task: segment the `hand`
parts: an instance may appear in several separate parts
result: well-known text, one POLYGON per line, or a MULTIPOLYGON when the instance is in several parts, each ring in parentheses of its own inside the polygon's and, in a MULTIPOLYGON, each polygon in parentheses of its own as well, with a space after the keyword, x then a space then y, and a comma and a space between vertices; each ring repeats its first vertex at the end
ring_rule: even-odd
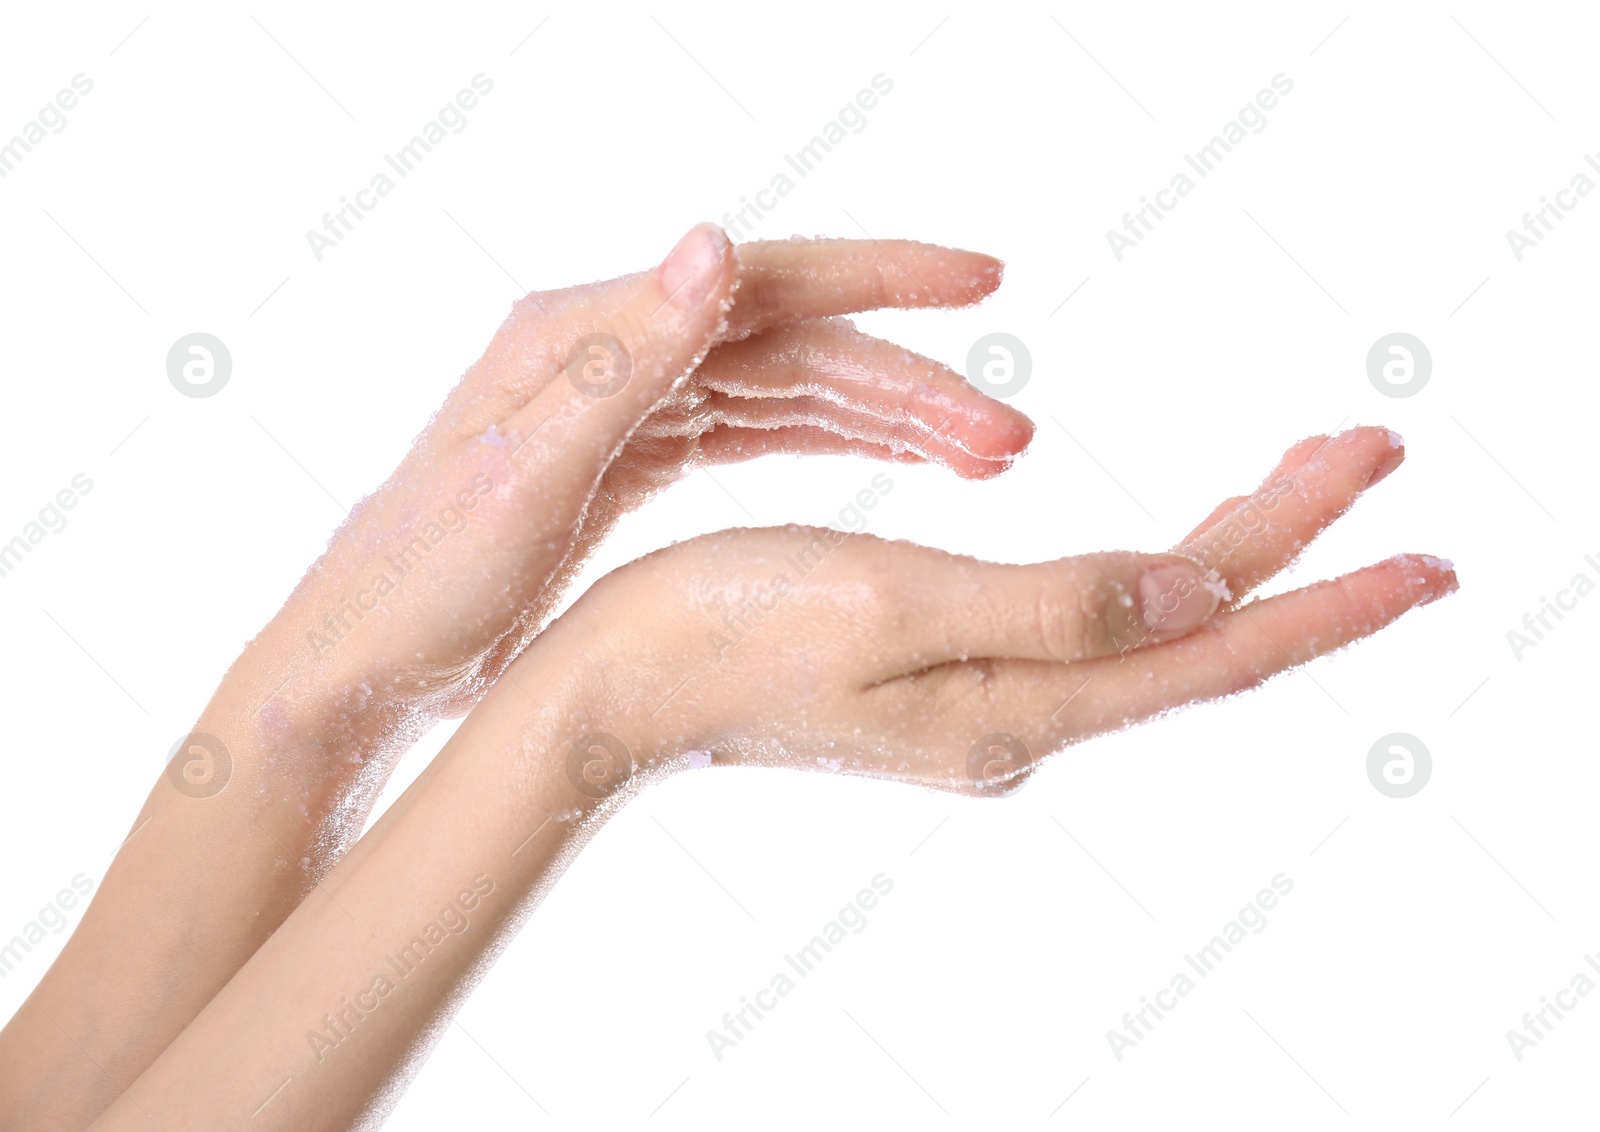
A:
MULTIPOLYGON (((570 611, 591 657, 627 657, 627 664, 595 662, 598 704, 585 728, 617 737, 646 764, 667 768, 711 762, 792 766, 900 779, 970 794, 999 793, 1020 783, 1046 753, 1189 703, 1225 696, 1371 634, 1408 610, 1455 591, 1449 562, 1404 554, 1339 578, 1246 605, 1243 598, 1285 567, 1368 487, 1391 472, 1405 456, 1397 437, 1383 429, 1357 428, 1333 438, 1313 437, 1291 448, 1256 493, 1226 501, 1169 554, 1105 553, 1028 566, 995 565, 861 534, 798 527, 729 531, 680 544, 621 569, 598 584, 570 611)), ((621 777, 597 749, 593 777, 614 786, 621 777)))
POLYGON ((1027 444, 1033 428, 1024 416, 980 393, 947 367, 864 335, 834 315, 874 307, 940 307, 975 303, 999 284, 1000 264, 986 256, 906 242, 800 241, 757 243, 732 251, 720 230, 706 224, 691 231, 657 271, 522 299, 389 481, 360 504, 262 640, 270 660, 251 674, 255 701, 279 731, 334 740, 364 758, 422 716, 457 714, 470 706, 536 633, 587 554, 621 515, 695 463, 722 463, 772 452, 866 454, 889 459, 938 461, 970 479, 998 474, 1027 444), (592 343, 574 362, 574 343, 592 343))
POLYGON ((942 307, 976 302, 999 285, 1000 264, 987 256, 904 242, 792 241, 731 248, 717 228, 694 228, 656 270, 522 299, 390 478, 359 504, 281 610, 232 667, 194 728, 226 750, 203 785, 182 778, 188 752, 157 783, 77 930, 34 994, 0 1034, 0 1110, 36 1126, 82 1127, 142 1071, 291 912, 353 842, 396 759, 436 718, 468 709, 536 633, 584 557, 621 514, 694 463, 743 459, 766 452, 845 452, 943 463, 967 478, 993 475, 1026 446, 1032 430, 1025 417, 977 392, 946 367, 857 333, 835 316, 875 306, 942 307), (593 335, 598 354, 575 348, 593 335))
POLYGON ((1241 601, 1404 458, 1393 434, 1364 428, 1294 446, 1257 493, 1224 503, 1171 554, 1102 553, 1031 566, 998 566, 860 535, 796 528, 726 532, 677 545, 609 574, 558 620, 471 713, 438 757, 327 878, 330 899, 306 901, 95 1127, 222 1127, 248 1116, 258 1129, 335 1129, 382 1118, 485 966, 602 819, 649 779, 718 762, 793 767, 895 778, 970 794, 998 793, 1020 781, 1048 751, 1187 703, 1227 695, 1376 631, 1407 611, 1455 591, 1449 563, 1406 554, 1331 581, 1243 605, 1241 601), (388 955, 409 948, 417 964, 389 979, 388 955), (521 695, 511 680, 547 690, 538 702, 521 695), (729 621, 749 628, 726 648, 729 621))

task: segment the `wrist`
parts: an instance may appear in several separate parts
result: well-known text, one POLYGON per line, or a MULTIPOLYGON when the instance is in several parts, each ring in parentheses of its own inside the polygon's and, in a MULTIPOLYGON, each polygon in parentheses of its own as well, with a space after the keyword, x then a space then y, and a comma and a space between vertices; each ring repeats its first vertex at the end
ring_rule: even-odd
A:
POLYGON ((624 617, 619 610, 596 612, 595 591, 551 626, 503 674, 463 723, 444 755, 500 764, 521 808, 556 813, 566 819, 614 809, 648 785, 674 773, 710 762, 696 757, 698 714, 693 709, 673 711, 666 727, 667 712, 659 710, 681 682, 665 661, 659 626, 639 632, 637 613, 624 617))
POLYGON ((316 879, 356 838, 393 765, 404 749, 439 717, 370 676, 337 670, 329 666, 302 665, 282 641, 294 638, 293 629, 278 618, 250 643, 210 698, 191 729, 171 752, 154 799, 173 809, 197 829, 232 823, 249 834, 242 840, 271 850, 316 879))

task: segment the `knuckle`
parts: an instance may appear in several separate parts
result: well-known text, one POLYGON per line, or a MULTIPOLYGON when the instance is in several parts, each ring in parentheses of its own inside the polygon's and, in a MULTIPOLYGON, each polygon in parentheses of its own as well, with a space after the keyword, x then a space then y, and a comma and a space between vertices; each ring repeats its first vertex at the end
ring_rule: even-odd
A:
POLYGON ((539 324, 547 319, 549 293, 533 291, 513 301, 510 319, 518 322, 539 324))
POLYGON ((738 305, 749 310, 758 324, 775 321, 774 312, 779 305, 772 278, 763 270, 746 268, 740 275, 738 305))
POLYGON ((1088 607, 1090 599, 1081 596, 1078 587, 1063 587, 1052 581, 1040 586, 1034 602, 1034 630, 1043 654, 1058 661, 1069 661, 1102 651, 1106 635, 1104 616, 1088 607))
POLYGON ((639 357, 648 342, 648 334, 644 319, 639 312, 631 308, 624 308, 613 315, 598 330, 615 338, 624 350, 634 357, 639 357))
POLYGON ((881 305, 889 305, 898 291, 900 269, 885 256, 878 258, 875 275, 876 301, 881 305))

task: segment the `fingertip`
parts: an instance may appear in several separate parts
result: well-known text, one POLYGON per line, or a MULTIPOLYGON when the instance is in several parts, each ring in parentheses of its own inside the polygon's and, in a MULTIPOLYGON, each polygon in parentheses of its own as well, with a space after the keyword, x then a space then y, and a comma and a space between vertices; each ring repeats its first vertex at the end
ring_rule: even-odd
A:
POLYGON ((1403 463, 1407 455, 1402 443, 1391 447, 1391 451, 1387 453, 1373 470, 1363 487, 1363 491, 1368 490, 1387 477, 1403 463))
POLYGON ((738 265, 731 253, 731 244, 724 230, 712 222, 703 222, 694 226, 678 242, 659 266, 657 280, 662 304, 685 315, 697 312, 714 301, 720 304, 730 289, 738 265))
POLYGON ((1459 581, 1454 562, 1450 559, 1426 554, 1404 553, 1387 560, 1402 572, 1409 587, 1425 589, 1431 595, 1425 600, 1433 600, 1456 592, 1459 588, 1459 581))
POLYGON ((1020 455, 1029 447, 1036 433, 1036 424, 1026 413, 1006 406, 1004 443, 1007 451, 1014 455, 1020 455))
POLYGON ((1317 450, 1328 449, 1330 460, 1318 460, 1317 465, 1347 461, 1353 474, 1359 474, 1363 464, 1368 468, 1366 476, 1356 481, 1358 492, 1367 490, 1386 478, 1404 462, 1406 455, 1403 438, 1397 433, 1385 427, 1364 425, 1354 427, 1336 435, 1317 450))
POLYGON ((883 271, 883 292, 879 297, 881 305, 904 309, 957 308, 975 305, 994 292, 1003 280, 1004 262, 985 253, 911 241, 875 242, 873 252, 887 260, 887 267, 883 271))
POLYGON ((1022 454, 1031 443, 1036 429, 1032 420, 1021 412, 1002 403, 987 399, 971 407, 971 411, 960 413, 950 427, 950 436, 967 451, 982 459, 1011 461, 1022 454))
POLYGON ((944 266, 945 282, 941 285, 934 282, 930 305, 952 307, 976 305, 998 290, 1003 281, 1006 266, 1002 260, 984 253, 951 249, 944 253, 949 257, 944 266))
POLYGON ((987 481, 1003 474, 1011 468, 1015 458, 987 458, 974 456, 958 465, 953 463, 949 465, 961 478, 977 482, 987 481))
POLYGON ((994 293, 1004 281, 1005 263, 998 258, 982 253, 966 253, 973 257, 977 269, 975 279, 976 286, 985 295, 994 293))
POLYGON ((1336 581, 1351 600, 1373 618, 1374 625, 1366 631, 1370 632, 1408 611, 1426 605, 1455 593, 1460 586, 1451 560, 1430 555, 1402 553, 1342 577, 1336 581))

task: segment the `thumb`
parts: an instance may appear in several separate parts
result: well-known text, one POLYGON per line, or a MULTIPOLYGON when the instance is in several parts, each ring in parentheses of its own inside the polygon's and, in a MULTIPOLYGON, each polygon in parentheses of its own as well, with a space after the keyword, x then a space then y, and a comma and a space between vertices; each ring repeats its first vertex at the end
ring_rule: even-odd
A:
POLYGON ((857 625, 869 629, 880 679, 949 662, 988 658, 1068 662, 1115 655, 1182 636, 1200 627, 1216 610, 1227 589, 1218 576, 1194 560, 1175 553, 1104 552, 1027 565, 990 563, 904 542, 885 543, 854 536, 844 564, 853 582, 872 599, 859 608, 876 627, 857 625))
POLYGON ((576 310, 560 321, 572 338, 565 346, 565 373, 508 421, 513 430, 528 436, 545 423, 566 422, 561 431, 589 436, 598 450, 609 454, 707 353, 722 327, 740 271, 726 234, 716 225, 704 222, 690 230, 657 267, 643 275, 621 308, 606 312, 576 310))

